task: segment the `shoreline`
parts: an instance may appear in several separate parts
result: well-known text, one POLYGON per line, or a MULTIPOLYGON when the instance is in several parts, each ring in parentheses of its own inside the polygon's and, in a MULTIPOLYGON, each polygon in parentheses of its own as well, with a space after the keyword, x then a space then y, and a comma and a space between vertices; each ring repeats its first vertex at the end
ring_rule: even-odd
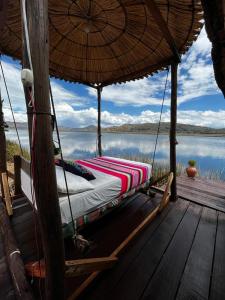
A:
MULTIPOLYGON (((204 133, 180 133, 180 132, 175 135, 180 136, 195 136, 212 137, 224 137, 225 139, 225 132, 224 134, 216 133, 208 133, 210 134, 204 133)), ((113 134, 127 134, 144 135, 155 135, 158 133, 154 132, 139 132, 121 131, 122 132, 114 131, 104 131, 103 129, 102 133, 113 134)), ((85 133, 96 133, 95 131, 91 131, 75 130, 58 130, 62 133, 70 133, 74 132, 85 133)), ((159 133, 159 135, 169 136, 169 133, 159 133)))

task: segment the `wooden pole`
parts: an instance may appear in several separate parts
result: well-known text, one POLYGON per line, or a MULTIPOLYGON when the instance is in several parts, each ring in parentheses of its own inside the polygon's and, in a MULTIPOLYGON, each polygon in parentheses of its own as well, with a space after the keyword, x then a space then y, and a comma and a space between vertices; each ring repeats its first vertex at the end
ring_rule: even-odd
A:
POLYGON ((65 270, 64 255, 64 250, 61 219, 54 162, 52 135, 51 115, 49 95, 49 43, 48 20, 48 0, 26 0, 27 8, 28 30, 30 38, 30 49, 32 60, 34 80, 35 121, 33 129, 35 125, 35 132, 33 135, 34 142, 32 146, 32 172, 35 192, 35 196, 41 233, 46 269, 46 278, 45 283, 46 299, 64 299, 64 274, 65 270))
POLYGON ((98 121, 97 126, 98 142, 98 155, 101 156, 102 156, 102 151, 101 136, 102 138, 101 131, 101 97, 102 87, 98 86, 100 87, 97 87, 98 109, 98 121))
POLYGON ((0 229, 3 240, 5 253, 7 258, 8 267, 10 272, 16 295, 16 299, 21 300, 30 300, 34 299, 32 295, 31 290, 26 278, 24 266, 19 249, 18 249, 16 241, 12 230, 10 225, 10 221, 7 215, 6 209, 0 197, 0 229))
MULTIPOLYGON (((33 117, 32 112, 32 108, 29 104, 30 100, 29 97, 29 88, 24 86, 24 88, 23 86, 25 98, 27 113, 28 129, 29 135, 29 139, 30 143, 31 143, 32 137, 32 123, 33 117)), ((28 68, 26 69, 31 69, 31 67, 29 61, 27 48, 26 39, 24 39, 26 38, 22 39, 22 67, 23 69, 28 68)), ((24 23, 24 21, 22 17, 21 19, 21 23, 23 36, 25 36, 24 23)), ((22 5, 21 7, 21 14, 23 17, 22 5)), ((30 145, 30 150, 31 148, 31 144, 30 145)))
POLYGON ((16 196, 22 194, 21 183, 21 157, 17 155, 15 156, 14 157, 14 178, 15 194, 16 196))
POLYGON ((171 186, 171 201, 175 201, 177 200, 177 196, 176 175, 176 133, 177 113, 177 74, 178 64, 179 63, 175 62, 171 65, 171 118, 170 139, 170 172, 173 172, 174 176, 171 186))
POLYGON ((2 179, 2 174, 7 172, 7 168, 6 149, 6 141, 4 123, 4 118, 2 104, 1 93, 0 95, 0 178, 1 192, 3 197, 4 195, 4 191, 2 179))

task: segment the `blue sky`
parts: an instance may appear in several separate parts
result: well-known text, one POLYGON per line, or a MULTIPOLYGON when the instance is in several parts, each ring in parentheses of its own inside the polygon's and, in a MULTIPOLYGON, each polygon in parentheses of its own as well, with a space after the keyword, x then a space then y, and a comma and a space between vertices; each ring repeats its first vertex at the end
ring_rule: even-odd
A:
MULTIPOLYGON (((211 45, 203 29, 198 39, 183 57, 179 68, 178 93, 178 122, 181 123, 214 127, 220 128, 225 127, 225 99, 216 84, 214 77, 211 59, 211 45)), ((157 74, 152 77, 126 83, 122 85, 114 85, 104 88, 102 98, 102 126, 119 125, 126 123, 134 123, 157 122, 159 119, 159 113, 161 105, 166 76, 166 71, 157 74)), ((79 84, 72 84, 62 81, 53 79, 51 80, 58 120, 60 125, 70 127, 83 127, 89 125, 96 125, 97 115, 97 111, 96 90, 79 84)), ((26 121, 25 106, 22 85, 20 81, 20 65, 16 62, 7 57, 3 57, 3 65, 17 121, 26 121)), ((170 80, 169 80, 163 113, 163 121, 169 121, 170 111, 170 80)), ((12 120, 6 95, 2 80, 1 81, 2 95, 5 100, 4 105, 4 111, 6 120, 12 120)))

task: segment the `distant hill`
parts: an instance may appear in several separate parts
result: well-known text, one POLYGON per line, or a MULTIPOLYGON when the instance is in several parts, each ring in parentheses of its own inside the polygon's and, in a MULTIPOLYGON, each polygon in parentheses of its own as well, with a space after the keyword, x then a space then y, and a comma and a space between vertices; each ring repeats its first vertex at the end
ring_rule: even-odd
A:
MULTIPOLYGON (((130 133, 153 134, 157 133, 158 123, 145 123, 143 124, 126 124, 119 126, 115 126, 104 128, 102 128, 102 132, 113 133, 130 133)), ((177 135, 198 135, 225 136, 225 128, 220 129, 216 129, 212 128, 199 126, 183 124, 177 123, 177 135)), ((59 127, 60 131, 67 132, 96 132, 98 127, 91 125, 86 127, 81 128, 77 128, 59 127)), ((170 122, 162 122, 160 126, 160 134, 169 134, 170 126, 170 122)), ((25 129, 27 128, 27 124, 18 122, 17 124, 18 128, 25 129)), ((13 128, 14 126, 12 122, 8 122, 9 128, 13 128)))

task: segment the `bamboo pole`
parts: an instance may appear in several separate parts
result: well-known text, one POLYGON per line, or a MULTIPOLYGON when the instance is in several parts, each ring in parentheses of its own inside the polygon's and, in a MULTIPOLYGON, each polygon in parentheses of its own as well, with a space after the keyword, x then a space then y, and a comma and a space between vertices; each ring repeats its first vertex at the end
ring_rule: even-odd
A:
POLYGON ((4 118, 2 104, 1 93, 0 96, 0 178, 1 192, 3 197, 4 195, 4 191, 2 179, 2 174, 7 172, 6 152, 6 141, 4 123, 4 118))
POLYGON ((100 87, 97 87, 98 109, 98 121, 97 126, 98 124, 97 128, 98 140, 98 154, 101 158, 102 154, 102 149, 101 136, 102 138, 101 131, 101 97, 102 87, 98 86, 100 87))
POLYGON ((32 159, 32 168, 35 196, 43 246, 46 269, 46 278, 45 283, 46 299, 64 299, 64 274, 65 270, 64 255, 64 250, 60 210, 57 190, 56 177, 54 162, 52 136, 51 115, 49 95, 49 47, 48 24, 48 0, 30 0, 26 1, 27 7, 28 30, 30 38, 30 50, 32 59, 34 83, 35 119, 35 135, 33 132, 33 137, 35 141, 33 144, 32 159))
POLYGON ((171 118, 170 139, 170 170, 174 175, 174 177, 171 186, 171 201, 176 201, 177 199, 177 194, 176 173, 176 134, 177 114, 177 74, 178 64, 179 63, 175 62, 171 65, 171 118))

